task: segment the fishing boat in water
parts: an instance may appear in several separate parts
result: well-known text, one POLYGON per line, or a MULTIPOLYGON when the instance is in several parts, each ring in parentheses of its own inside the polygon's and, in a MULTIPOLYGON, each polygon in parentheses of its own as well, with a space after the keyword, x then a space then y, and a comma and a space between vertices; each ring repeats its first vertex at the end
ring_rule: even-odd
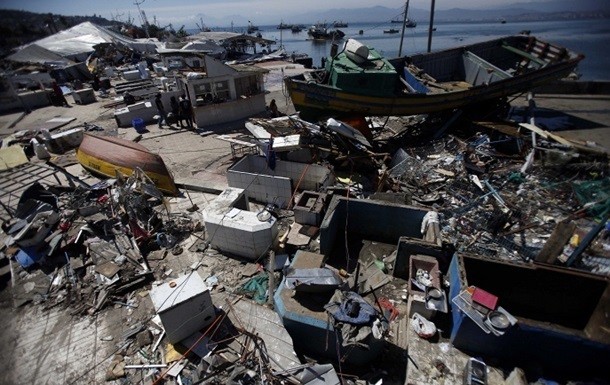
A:
MULTIPOLYGON (((404 21, 405 28, 414 28, 417 26, 417 22, 408 18, 404 21)), ((403 20, 401 19, 393 19, 392 18, 391 23, 403 23, 403 20)))
POLYGON ((392 29, 383 30, 383 33, 386 34, 393 34, 401 32, 397 29, 392 28, 392 29))
POLYGON ((339 40, 346 36, 344 32, 338 29, 329 29, 325 23, 319 23, 312 26, 308 29, 308 34, 312 39, 317 40, 339 40))
POLYGON ((408 15, 409 1, 407 0, 405 4, 404 19, 400 18, 395 18, 391 20, 391 23, 403 23, 404 21, 404 27, 407 28, 414 28, 417 26, 417 22, 408 18, 408 15))
POLYGON ((515 35, 431 53, 424 53, 387 60, 375 50, 352 39, 347 41, 343 50, 327 60, 324 69, 285 78, 287 88, 296 109, 306 119, 333 116, 371 116, 414 115, 455 109, 486 101, 498 99, 530 90, 540 85, 567 77, 584 57, 569 50, 540 40, 532 36, 515 35))
POLYGON ((305 27, 303 25, 297 24, 295 24, 290 28, 292 33, 298 33, 302 31, 305 27))
POLYGON ((146 147, 128 140, 111 137, 104 137, 85 133, 82 142, 76 152, 76 157, 79 163, 86 169, 94 173, 115 179, 117 171, 127 176, 131 175, 136 168, 140 168, 155 184, 158 189, 168 194, 177 195, 178 191, 171 174, 164 163, 163 159, 157 154, 151 153, 146 147))

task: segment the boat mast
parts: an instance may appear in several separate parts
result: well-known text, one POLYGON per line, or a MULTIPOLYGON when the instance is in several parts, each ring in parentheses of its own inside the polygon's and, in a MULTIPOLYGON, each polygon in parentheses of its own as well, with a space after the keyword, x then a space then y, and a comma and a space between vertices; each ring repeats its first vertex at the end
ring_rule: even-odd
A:
POLYGON ((429 26, 428 43, 427 52, 431 52, 431 45, 433 29, 434 15, 435 4, 435 0, 431 0, 431 5, 430 22, 429 26))
POLYGON ((405 26, 407 19, 407 14, 408 10, 409 0, 407 0, 405 4, 405 8, 403 21, 402 28, 401 38, 399 48, 398 57, 401 57, 402 55, 402 50, 403 42, 404 38, 405 26))

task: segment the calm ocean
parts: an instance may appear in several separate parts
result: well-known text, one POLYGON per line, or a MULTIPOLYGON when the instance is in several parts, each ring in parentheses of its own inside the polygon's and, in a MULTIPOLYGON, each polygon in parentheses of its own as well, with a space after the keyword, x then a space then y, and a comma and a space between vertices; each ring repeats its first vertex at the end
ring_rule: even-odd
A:
MULTIPOLYGON (((608 53, 610 38, 610 24, 607 19, 589 20, 525 22, 491 23, 435 23, 436 30, 433 35, 432 50, 436 50, 464 45, 518 33, 527 29, 538 38, 563 46, 586 56, 577 69, 583 80, 610 80, 610 57, 608 53)), ((393 28, 400 29, 400 24, 393 24, 389 23, 350 23, 348 28, 341 28, 347 38, 352 37, 376 49, 389 58, 397 57, 400 41, 400 34, 384 34, 382 30, 393 28), (359 30, 363 31, 362 35, 358 34, 359 30)), ((316 41, 308 40, 307 32, 293 33, 289 30, 278 30, 275 26, 259 26, 262 37, 282 42, 288 52, 306 53, 313 58, 314 66, 319 66, 322 57, 329 56, 331 41, 316 41)), ((406 29, 403 45, 403 55, 427 51, 427 22, 419 21, 416 28, 406 29)), ((240 32, 244 29, 234 28, 235 32, 240 32)))

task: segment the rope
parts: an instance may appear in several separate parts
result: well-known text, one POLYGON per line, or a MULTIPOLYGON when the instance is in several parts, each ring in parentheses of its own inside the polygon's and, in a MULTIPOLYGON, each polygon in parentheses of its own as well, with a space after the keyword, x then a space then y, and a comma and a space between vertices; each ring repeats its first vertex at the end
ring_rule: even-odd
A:
POLYGON ((291 209, 293 206, 294 199, 295 197, 302 180, 308 169, 310 165, 309 162, 301 174, 298 182, 291 197, 288 207, 288 209, 291 209))

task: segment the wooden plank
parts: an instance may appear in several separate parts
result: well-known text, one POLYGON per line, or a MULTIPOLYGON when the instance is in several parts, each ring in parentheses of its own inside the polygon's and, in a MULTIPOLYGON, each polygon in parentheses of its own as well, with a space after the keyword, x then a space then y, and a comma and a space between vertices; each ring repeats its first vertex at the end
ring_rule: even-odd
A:
POLYGON ((553 264, 560 254, 574 232, 576 228, 576 224, 570 220, 565 220, 558 223, 540 253, 535 257, 535 261, 553 264))
POLYGON ((558 135, 552 133, 548 131, 542 129, 534 125, 527 123, 519 123, 519 126, 535 133, 541 136, 546 139, 550 138, 561 144, 572 147, 574 147, 574 143, 558 135))
POLYGON ((545 61, 527 52, 521 50, 517 48, 511 46, 507 44, 503 44, 502 47, 508 50, 532 61, 540 65, 540 66, 544 66, 546 63, 545 61))
POLYGON ((605 344, 610 344, 610 314, 607 309, 610 309, 610 283, 606 288, 599 301, 598 304, 584 330, 588 337, 605 344))

